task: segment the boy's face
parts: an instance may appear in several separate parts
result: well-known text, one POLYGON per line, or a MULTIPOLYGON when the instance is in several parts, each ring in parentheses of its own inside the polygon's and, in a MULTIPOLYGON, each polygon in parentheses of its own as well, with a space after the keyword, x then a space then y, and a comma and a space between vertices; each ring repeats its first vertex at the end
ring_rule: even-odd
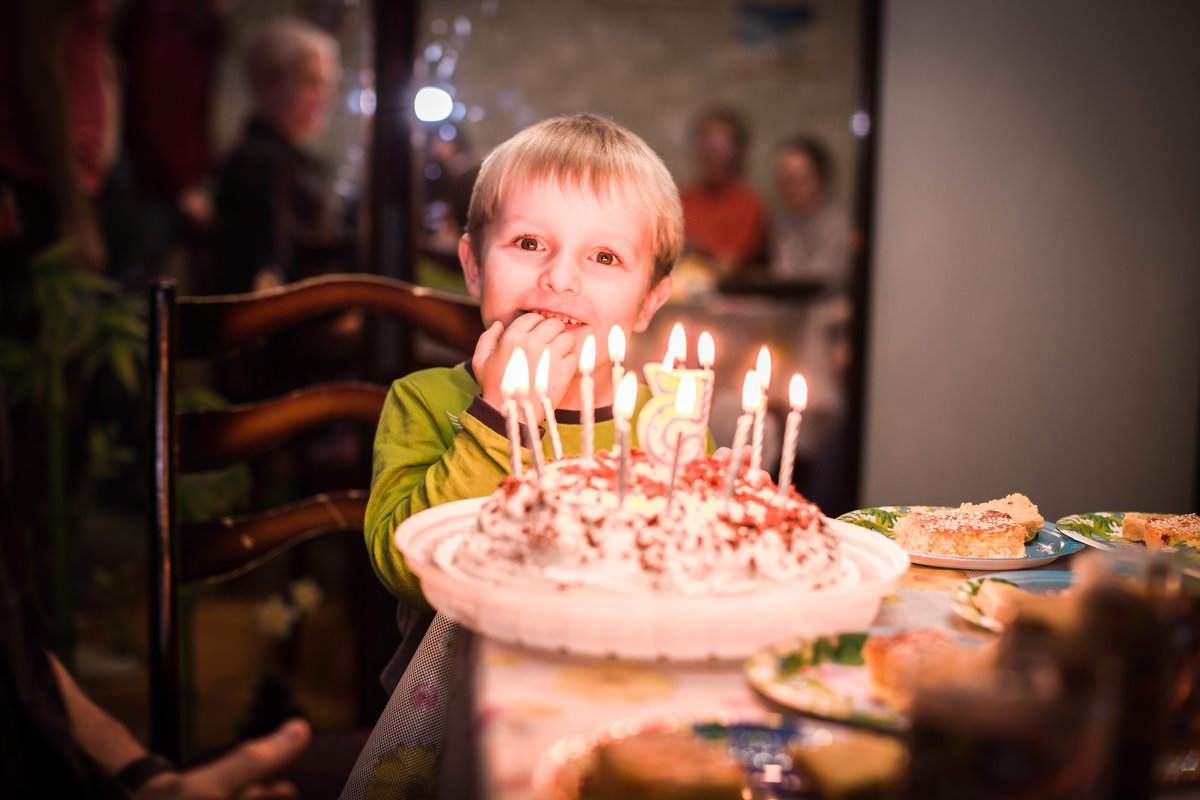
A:
POLYGON ((463 237, 458 248, 468 286, 473 296, 480 300, 484 326, 500 321, 506 328, 520 315, 532 312, 562 320, 580 348, 589 332, 596 337, 597 363, 607 361, 607 333, 614 324, 629 332, 644 331, 655 312, 669 296, 671 285, 669 276, 652 288, 653 244, 651 218, 637 194, 615 181, 608 192, 597 192, 588 182, 578 187, 562 187, 552 180, 540 180, 511 188, 501 202, 481 248, 482 264, 477 261, 467 236, 463 237))

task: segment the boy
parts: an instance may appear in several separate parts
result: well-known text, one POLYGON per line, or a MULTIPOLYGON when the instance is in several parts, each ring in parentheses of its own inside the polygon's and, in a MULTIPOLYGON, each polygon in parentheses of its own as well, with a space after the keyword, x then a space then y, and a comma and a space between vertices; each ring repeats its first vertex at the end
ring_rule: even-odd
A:
MULTIPOLYGON (((578 356, 588 333, 596 338, 595 393, 595 447, 603 450, 613 443, 611 371, 606 346, 610 327, 619 325, 627 332, 642 331, 671 292, 670 272, 682 245, 682 218, 676 185, 661 159, 637 136, 611 121, 590 114, 546 120, 521 132, 495 149, 482 165, 471 199, 466 232, 460 240, 459 255, 470 292, 480 301, 485 330, 469 364, 417 372, 393 383, 376 434, 372 485, 366 520, 366 540, 376 574, 402 602, 401 631, 407 634, 403 608, 429 609, 418 582, 391 541, 397 525, 413 513, 445 502, 491 494, 508 472, 509 458, 500 381, 515 346, 523 348, 533 368, 544 350, 551 352, 548 392, 558 423, 565 454, 580 453, 578 356)), ((649 396, 644 386, 637 410, 649 396)))

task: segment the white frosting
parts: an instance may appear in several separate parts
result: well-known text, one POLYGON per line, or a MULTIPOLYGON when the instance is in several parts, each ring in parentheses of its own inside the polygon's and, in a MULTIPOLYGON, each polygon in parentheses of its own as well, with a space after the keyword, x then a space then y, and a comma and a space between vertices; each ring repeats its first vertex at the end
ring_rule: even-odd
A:
POLYGON ((600 453, 593 459, 569 458, 548 464, 541 486, 531 470, 508 480, 483 504, 478 532, 464 536, 454 555, 455 568, 481 577, 529 585, 585 586, 632 593, 650 590, 687 595, 751 593, 769 584, 816 589, 838 581, 840 560, 835 537, 824 527, 819 509, 794 492, 781 499, 766 473, 746 470, 736 483, 732 499, 726 504, 723 495, 726 460, 705 457, 683 467, 668 510, 664 479, 639 450, 631 451, 627 498, 619 505, 617 495, 617 459, 609 452, 600 453))

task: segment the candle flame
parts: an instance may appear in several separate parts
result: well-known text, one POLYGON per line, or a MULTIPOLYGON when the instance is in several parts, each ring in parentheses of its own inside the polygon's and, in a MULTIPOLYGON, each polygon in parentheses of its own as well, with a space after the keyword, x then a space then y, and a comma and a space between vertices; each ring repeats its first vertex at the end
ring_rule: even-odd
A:
POLYGON ((677 362, 686 363, 686 336, 682 324, 677 322, 672 328, 669 338, 667 353, 663 363, 667 369, 674 369, 677 362))
POLYGON ((697 391, 696 380, 693 374, 685 374, 681 379, 679 389, 676 395, 675 409, 678 414, 686 416, 692 415, 695 412, 697 391))
POLYGON ((807 384, 805 379, 801 374, 797 373, 792 376, 789 386, 789 397, 792 408, 798 411, 802 411, 806 408, 808 392, 807 384))
POLYGON ((579 366, 580 370, 586 375, 590 375, 594 368, 595 364, 595 351, 596 347, 594 335, 589 334, 586 338, 581 350, 579 366))
POLYGON ((540 394, 545 394, 548 387, 549 351, 543 350, 536 370, 535 379, 535 389, 540 394))
POLYGON ((762 392, 758 377, 755 370, 748 370, 743 384, 742 403, 743 413, 751 413, 757 410, 762 401, 762 392))
POLYGON ((626 348, 626 340, 623 331, 619 325, 613 325, 609 332, 608 343, 608 348, 610 360, 615 363, 620 364, 624 360, 626 348))
POLYGON ((700 334, 697 348, 699 361, 702 367, 707 369, 712 367, 715 357, 715 346, 713 338, 709 332, 705 331, 700 334))
POLYGON ((756 364, 755 371, 759 379, 761 391, 765 392, 770 384, 771 372, 771 357, 768 348, 764 345, 761 349, 758 356, 756 364))
POLYGON ((528 391, 528 360, 523 350, 517 346, 513 351, 502 378, 501 388, 505 396, 512 396, 516 391, 528 391))
POLYGON ((636 403, 638 387, 637 375, 630 371, 624 375, 617 391, 614 403, 614 412, 627 421, 632 414, 636 403))

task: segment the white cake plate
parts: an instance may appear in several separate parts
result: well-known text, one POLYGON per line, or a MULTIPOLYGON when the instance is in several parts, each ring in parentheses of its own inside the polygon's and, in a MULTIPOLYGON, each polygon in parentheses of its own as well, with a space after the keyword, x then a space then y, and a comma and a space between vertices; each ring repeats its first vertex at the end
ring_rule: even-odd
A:
POLYGON ((478 513, 484 497, 444 504, 413 515, 398 527, 394 539, 411 570, 420 578, 426 598, 437 609, 466 627, 497 640, 545 650, 593 656, 612 656, 640 660, 740 660, 779 640, 859 629, 872 624, 881 602, 909 566, 908 554, 884 535, 839 520, 825 520, 839 540, 844 564, 842 581, 831 587, 815 590, 770 586, 755 594, 728 596, 687 596, 651 593, 625 594, 592 588, 513 584, 512 579, 489 581, 444 567, 446 548, 454 549, 456 540, 475 533, 478 513))

